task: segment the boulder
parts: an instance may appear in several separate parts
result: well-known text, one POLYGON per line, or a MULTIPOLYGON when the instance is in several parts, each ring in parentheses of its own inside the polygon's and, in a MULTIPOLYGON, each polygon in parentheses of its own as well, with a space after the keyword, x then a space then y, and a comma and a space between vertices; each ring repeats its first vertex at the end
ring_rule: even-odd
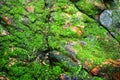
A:
POLYGON ((112 35, 113 36, 119 41, 120 41, 120 36, 119 38, 120 32, 120 28, 119 23, 120 25, 120 19, 119 21, 120 16, 119 13, 120 15, 120 10, 119 9, 116 9, 112 10, 104 10, 100 15, 100 16, 99 20, 102 25, 109 31, 112 35))
POLYGON ((104 10, 100 15, 100 19, 99 19, 101 24, 105 27, 109 29, 111 28, 112 22, 112 11, 108 10, 104 10))

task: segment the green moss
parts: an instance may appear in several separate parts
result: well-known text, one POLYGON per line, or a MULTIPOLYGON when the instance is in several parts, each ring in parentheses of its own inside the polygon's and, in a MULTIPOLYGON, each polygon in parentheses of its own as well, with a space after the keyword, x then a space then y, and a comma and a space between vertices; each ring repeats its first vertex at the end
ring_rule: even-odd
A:
POLYGON ((98 9, 94 4, 94 2, 97 0, 90 1, 84 0, 80 0, 82 1, 78 1, 76 4, 80 10, 84 12, 84 13, 89 15, 90 16, 95 17, 95 15, 99 13, 98 9))

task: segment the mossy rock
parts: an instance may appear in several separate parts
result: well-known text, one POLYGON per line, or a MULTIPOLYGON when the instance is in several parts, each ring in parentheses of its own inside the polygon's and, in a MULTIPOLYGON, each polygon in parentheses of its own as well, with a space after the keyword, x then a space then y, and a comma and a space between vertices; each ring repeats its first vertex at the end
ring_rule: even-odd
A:
MULTIPOLYGON (((21 79, 32 80, 35 79, 42 80, 43 78, 47 80, 51 78, 53 80, 57 79, 59 74, 63 73, 67 73, 71 75, 72 75, 73 72, 78 75, 81 71, 81 67, 77 67, 79 66, 73 61, 65 54, 72 52, 71 50, 67 51, 66 50, 64 46, 69 42, 78 42, 73 46, 77 52, 77 53, 75 57, 79 60, 80 60, 81 64, 84 65, 84 61, 94 61, 92 67, 98 65, 103 62, 107 58, 112 58, 117 59, 119 56, 118 52, 120 52, 116 45, 117 43, 116 41, 110 38, 111 39, 108 38, 107 31, 94 20, 95 16, 96 15, 100 13, 99 9, 102 10, 101 5, 97 7, 96 6, 94 2, 95 1, 96 1, 96 3, 102 4, 101 0, 99 1, 97 0, 93 0, 93 2, 88 2, 88 0, 84 0, 76 1, 74 3, 69 0, 55 0, 54 2, 51 0, 17 0, 19 1, 13 0, 1 0, 0 3, 1 10, 0 11, 0 45, 0 62, 0 73, 1 71, 0 76, 5 76, 12 80, 16 79, 20 80, 21 79), (52 56, 52 62, 59 61, 57 65, 56 62, 54 66, 50 65, 49 59, 51 54, 52 56), (52 54, 52 51, 56 51, 60 52, 60 56, 52 54), (79 41, 82 41, 86 43, 85 45, 80 43, 79 41), (63 66, 62 64, 61 66, 62 62, 63 60, 63 66), (92 16, 93 18, 89 17, 92 16), (105 54, 108 53, 109 55, 105 54), (47 56, 48 58, 45 57, 47 56), (53 59, 56 58, 55 60, 53 59)), ((88 78, 88 76, 86 72, 85 73, 85 77, 83 73, 82 78, 88 78)))

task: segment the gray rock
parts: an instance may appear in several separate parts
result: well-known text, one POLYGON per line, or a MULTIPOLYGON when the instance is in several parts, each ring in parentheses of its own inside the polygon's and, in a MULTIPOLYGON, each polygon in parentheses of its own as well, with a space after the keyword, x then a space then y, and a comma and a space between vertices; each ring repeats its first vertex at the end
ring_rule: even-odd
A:
POLYGON ((68 44, 65 45, 65 49, 67 52, 67 56, 71 58, 71 60, 77 63, 78 64, 80 64, 80 62, 76 57, 77 51, 72 45, 68 44))
POLYGON ((100 18, 99 20, 102 25, 106 28, 107 28, 107 29, 109 32, 110 33, 115 37, 118 42, 120 42, 120 9, 115 9, 113 10, 106 10, 101 13, 100 18))
POLYGON ((110 27, 111 29, 112 23, 112 11, 110 10, 107 10, 103 11, 100 15, 100 23, 105 27, 109 29, 110 27))
POLYGON ((73 46, 69 45, 65 45, 65 48, 68 52, 69 53, 74 55, 77 54, 77 50, 74 49, 73 46))
POLYGON ((49 56, 50 63, 51 65, 55 65, 56 63, 60 63, 61 65, 60 66, 65 68, 66 69, 71 71, 73 67, 77 67, 76 68, 80 66, 76 63, 77 62, 72 61, 70 57, 65 55, 65 54, 62 53, 57 51, 52 51, 49 56))
POLYGON ((83 47, 87 45, 87 42, 83 41, 80 41, 80 45, 83 47))
POLYGON ((72 79, 68 76, 65 76, 64 80, 70 80, 72 79))

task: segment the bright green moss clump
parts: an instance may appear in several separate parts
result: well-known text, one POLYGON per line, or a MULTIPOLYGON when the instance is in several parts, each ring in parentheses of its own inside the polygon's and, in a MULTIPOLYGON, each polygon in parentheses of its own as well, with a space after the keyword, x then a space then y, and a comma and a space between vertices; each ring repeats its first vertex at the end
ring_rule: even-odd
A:
POLYGON ((93 18, 97 17, 95 16, 99 14, 100 14, 101 10, 104 10, 106 8, 102 0, 81 0, 75 3, 78 8, 79 9, 86 14, 92 17, 93 18))

